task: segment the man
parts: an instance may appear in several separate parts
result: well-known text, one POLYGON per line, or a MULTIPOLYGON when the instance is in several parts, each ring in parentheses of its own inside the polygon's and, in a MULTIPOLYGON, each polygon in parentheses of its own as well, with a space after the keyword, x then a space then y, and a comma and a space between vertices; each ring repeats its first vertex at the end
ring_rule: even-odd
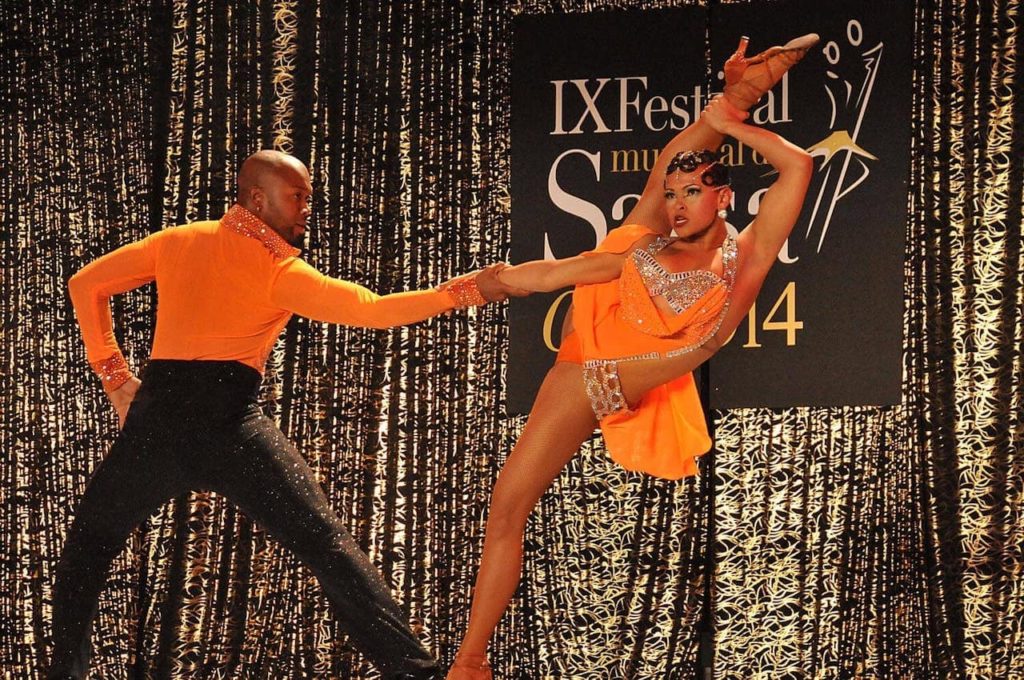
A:
POLYGON ((434 289, 378 296, 359 286, 323 275, 297 257, 310 211, 311 182, 307 168, 296 158, 276 151, 260 151, 246 159, 239 174, 237 203, 218 221, 200 222, 161 231, 97 259, 70 278, 69 287, 90 363, 101 378, 123 430, 94 473, 74 517, 56 573, 53 608, 54 652, 49 678, 84 677, 87 672, 91 623, 110 564, 134 528, 169 498, 190 490, 207 489, 223 494, 301 559, 317 576, 334 608, 336 616, 357 647, 389 678, 430 678, 437 672, 436 663, 410 630, 382 578, 332 510, 306 462, 258 407, 257 394, 265 360, 292 313, 323 321, 378 328, 413 323, 456 308, 502 299, 511 292, 496 281, 498 265, 434 289), (113 335, 109 297, 155 280, 160 298, 150 363, 140 379, 131 374, 113 335))

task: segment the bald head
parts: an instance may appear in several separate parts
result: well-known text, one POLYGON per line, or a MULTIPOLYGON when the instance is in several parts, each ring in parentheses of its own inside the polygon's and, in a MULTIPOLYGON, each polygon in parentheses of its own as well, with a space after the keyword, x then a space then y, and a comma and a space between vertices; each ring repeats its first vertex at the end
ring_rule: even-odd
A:
POLYGON ((310 210, 308 202, 312 192, 309 172, 303 163, 293 156, 274 150, 261 150, 248 157, 241 166, 237 180, 238 189, 237 202, 255 214, 293 246, 300 244, 310 210))
POLYGON ((243 163, 237 176, 238 194, 237 199, 243 206, 248 208, 246 201, 251 198, 251 190, 264 184, 275 175, 287 175, 297 173, 308 178, 308 171, 303 163, 293 156, 274 150, 261 150, 249 156, 243 163))

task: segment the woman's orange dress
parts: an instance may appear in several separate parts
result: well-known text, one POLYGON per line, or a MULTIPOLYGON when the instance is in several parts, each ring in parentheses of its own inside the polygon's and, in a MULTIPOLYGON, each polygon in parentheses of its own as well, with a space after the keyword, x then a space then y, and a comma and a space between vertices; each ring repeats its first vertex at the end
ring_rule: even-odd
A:
MULTIPOLYGON (((624 225, 612 231, 593 253, 626 253, 644 237, 659 236, 648 248, 636 248, 627 258, 619 278, 605 283, 576 286, 573 297, 573 323, 575 330, 564 339, 557 360, 578 363, 607 360, 627 361, 680 355, 703 345, 718 330, 726 312, 736 272, 736 240, 729 235, 722 244, 723 276, 704 270, 669 272, 656 260, 656 253, 672 242, 643 225, 624 225), (665 314, 655 305, 654 298, 663 297, 675 313, 665 314)), ((711 447, 700 399, 691 373, 649 391, 632 410, 617 412, 602 419, 600 425, 610 457, 626 469, 642 471, 663 478, 676 479, 697 473, 696 459, 711 447)))

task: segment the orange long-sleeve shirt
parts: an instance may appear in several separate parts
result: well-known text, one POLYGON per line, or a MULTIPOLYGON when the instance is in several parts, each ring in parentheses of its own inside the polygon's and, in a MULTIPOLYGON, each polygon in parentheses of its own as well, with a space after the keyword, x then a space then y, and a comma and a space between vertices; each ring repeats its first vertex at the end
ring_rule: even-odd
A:
POLYGON ((239 205, 234 205, 220 221, 200 222, 167 229, 118 249, 90 263, 68 280, 71 298, 81 330, 88 360, 111 392, 131 377, 114 335, 109 297, 156 280, 158 300, 156 326, 151 355, 152 359, 235 360, 262 371, 271 348, 292 314, 327 322, 382 329, 416 322, 457 307, 453 293, 434 289, 379 296, 361 286, 324 275, 297 257, 299 251, 286 243, 275 231, 239 205))

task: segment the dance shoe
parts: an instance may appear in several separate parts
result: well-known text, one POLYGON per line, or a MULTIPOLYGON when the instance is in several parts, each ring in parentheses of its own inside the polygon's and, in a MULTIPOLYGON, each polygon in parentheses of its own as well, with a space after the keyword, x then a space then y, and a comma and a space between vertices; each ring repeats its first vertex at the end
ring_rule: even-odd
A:
POLYGON ((794 39, 782 46, 774 46, 749 59, 743 56, 746 44, 746 37, 741 43, 740 49, 728 59, 723 69, 726 83, 723 94, 732 105, 741 110, 746 111, 759 101, 761 97, 775 85, 790 68, 801 60, 810 48, 818 43, 819 35, 812 33, 794 39))

